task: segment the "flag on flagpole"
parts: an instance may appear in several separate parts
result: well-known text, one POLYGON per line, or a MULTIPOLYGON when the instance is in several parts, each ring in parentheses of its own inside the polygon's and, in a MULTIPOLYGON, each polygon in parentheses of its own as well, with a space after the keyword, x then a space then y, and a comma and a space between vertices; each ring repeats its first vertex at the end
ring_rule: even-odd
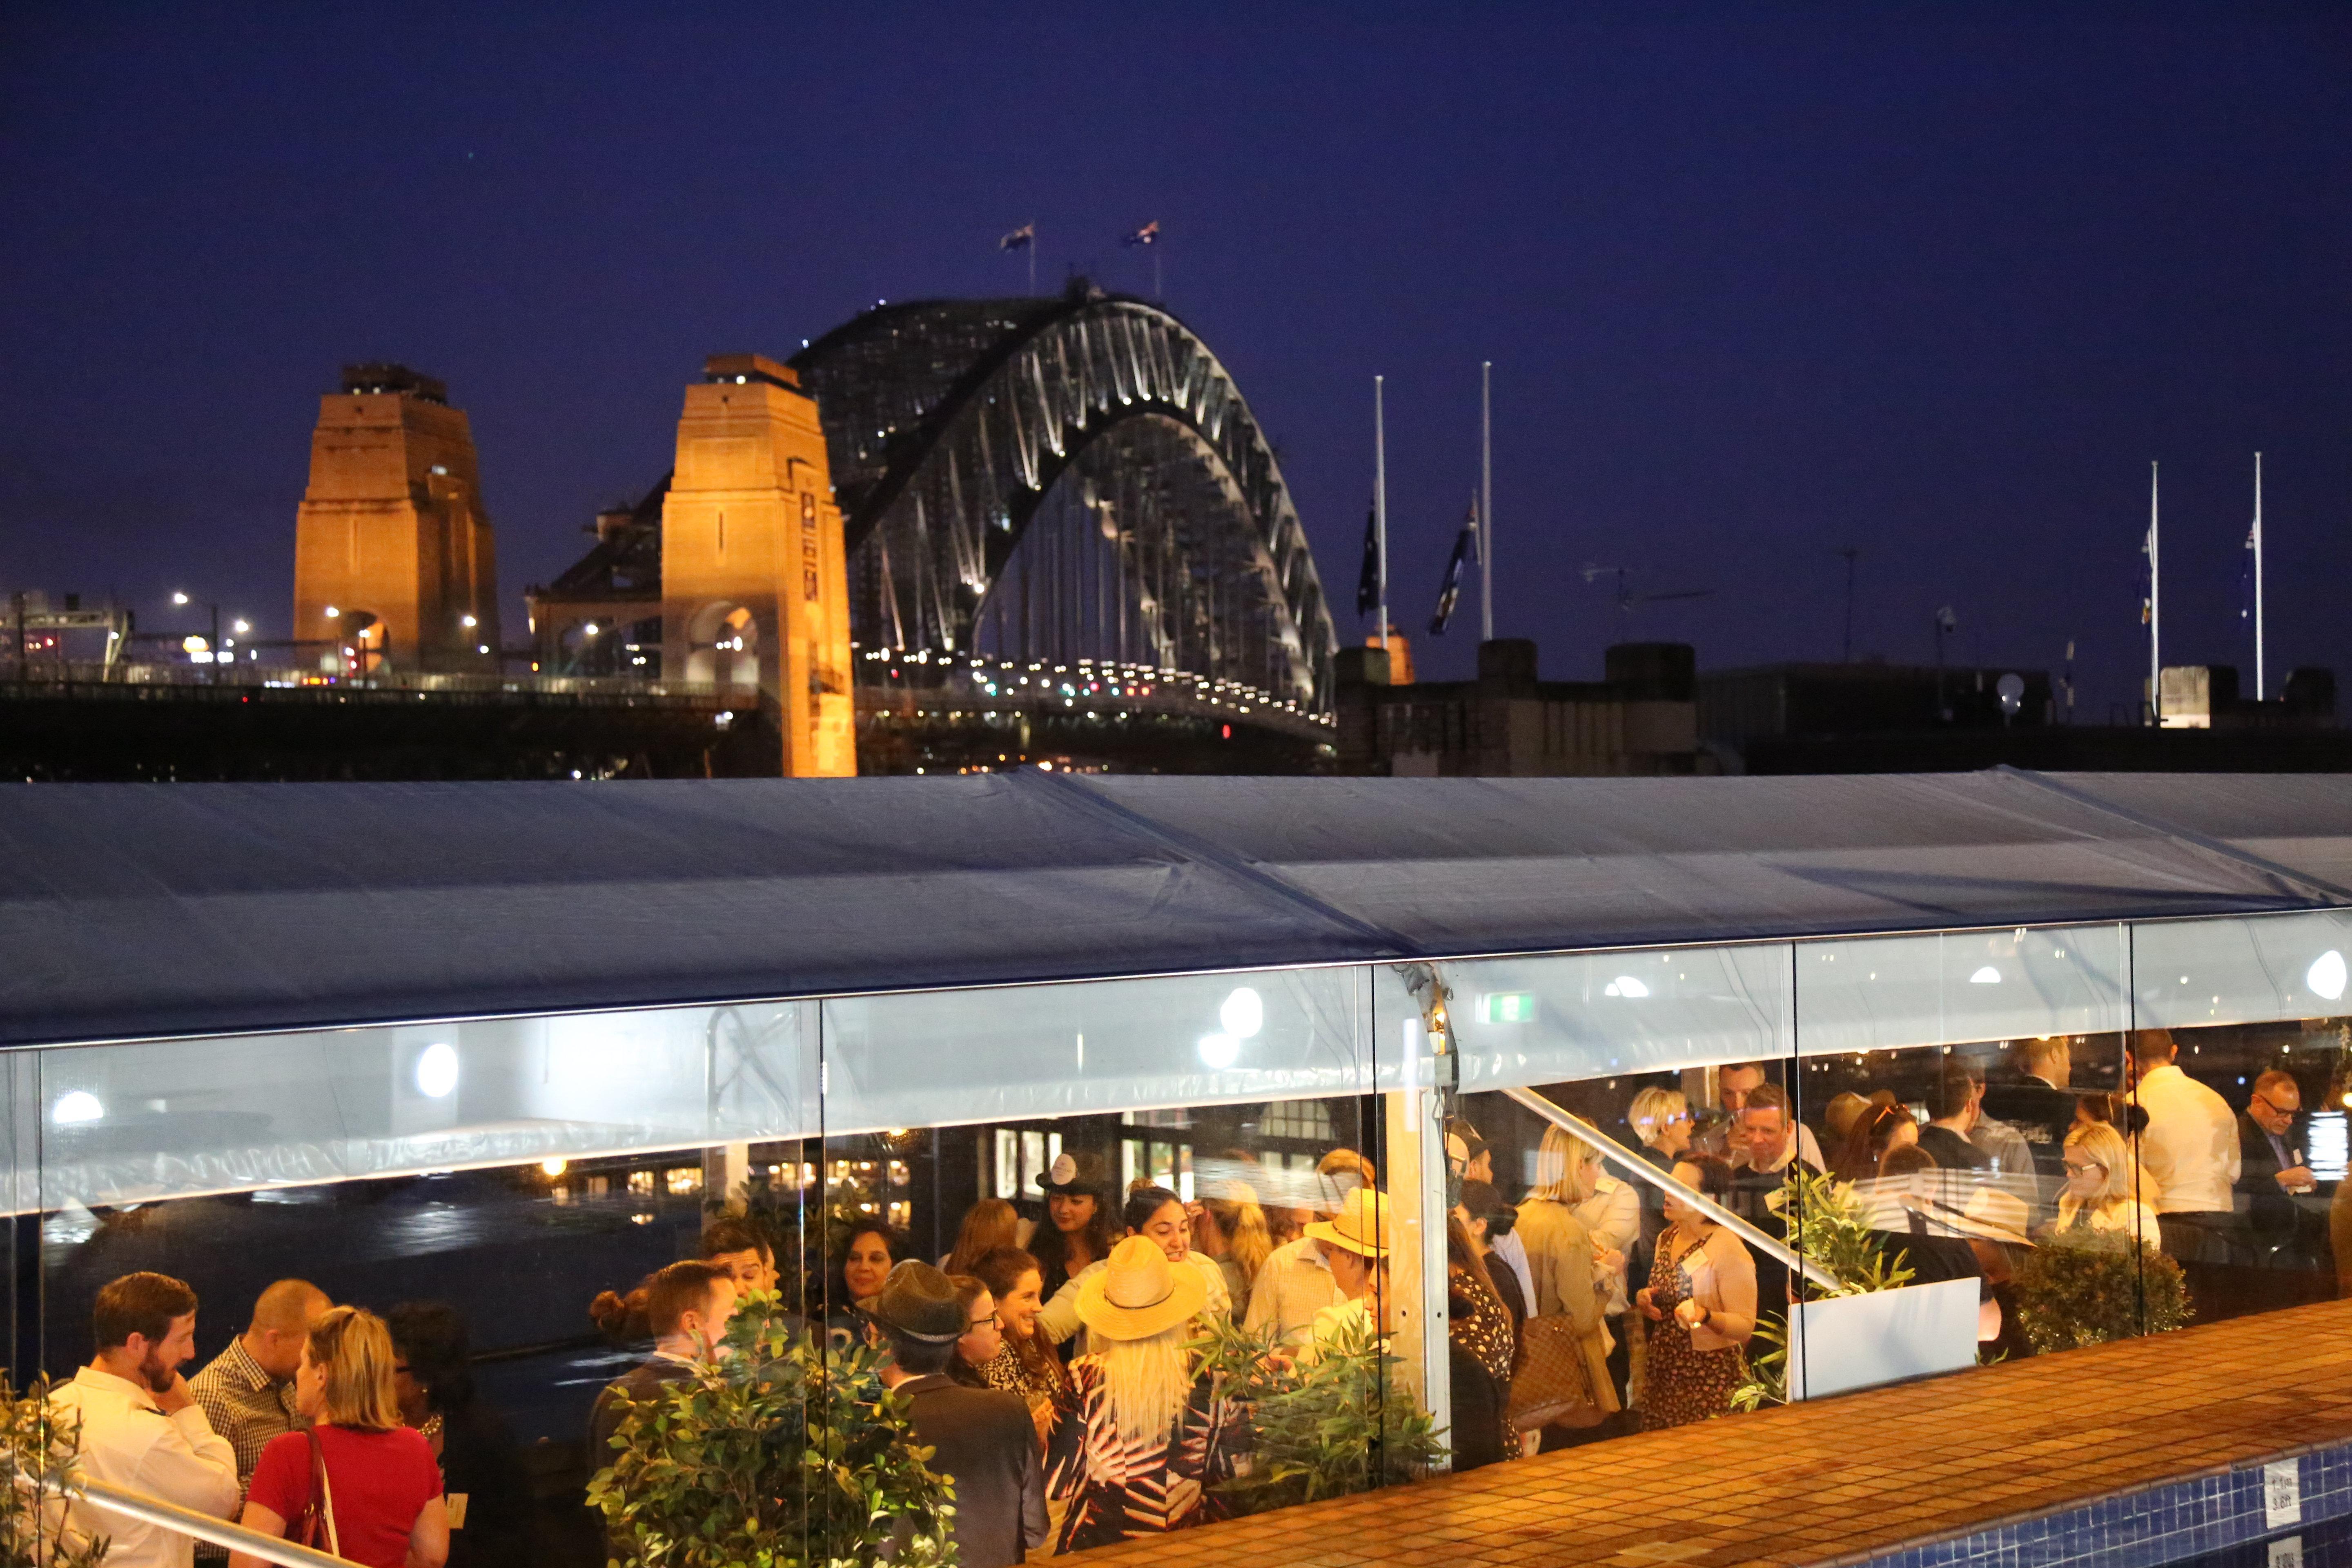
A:
POLYGON ((1357 599, 1359 617, 1372 615, 1378 609, 1381 596, 1380 552, 1378 534, 1378 510, 1376 502, 1369 508, 1357 599))
POLYGON ((1122 237, 1121 243, 1124 247, 1150 247, 1157 244, 1160 231, 1159 223, 1154 219, 1139 229, 1122 237))
POLYGON ((2251 525, 2242 552, 2241 594, 2241 621, 2252 621, 2255 610, 2255 568, 2260 548, 2258 524, 2251 525))
POLYGON ((1033 220, 1021 227, 1004 235, 1000 241, 1000 249, 1004 252, 1027 248, 1034 244, 1035 225, 1033 220))
POLYGON ((1476 498, 1474 496, 1454 546, 1444 575, 1435 610, 1430 624, 1430 635, 1442 636, 1457 605, 1465 563, 1475 553, 1483 554, 1476 498))

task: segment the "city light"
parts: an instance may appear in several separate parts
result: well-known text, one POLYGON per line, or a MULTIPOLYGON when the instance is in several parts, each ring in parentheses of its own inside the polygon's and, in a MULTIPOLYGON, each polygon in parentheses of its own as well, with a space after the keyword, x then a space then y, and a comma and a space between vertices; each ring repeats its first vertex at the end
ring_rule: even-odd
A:
POLYGON ((331 605, 327 605, 323 611, 324 617, 331 619, 339 618, 341 613, 338 607, 331 605))
POLYGON ((174 592, 172 595, 172 602, 174 605, 184 606, 190 603, 189 595, 184 592, 174 592))
POLYGON ((478 626, 478 618, 474 616, 469 614, 461 616, 461 626, 467 628, 472 628, 478 626))
POLYGON ((245 635, 250 632, 251 627, 248 622, 243 619, 239 619, 233 622, 233 631, 239 635, 245 635))
POLYGON ((544 1174, 551 1178, 562 1176, 568 1169, 568 1161, 560 1157, 553 1157, 542 1161, 540 1167, 544 1174))

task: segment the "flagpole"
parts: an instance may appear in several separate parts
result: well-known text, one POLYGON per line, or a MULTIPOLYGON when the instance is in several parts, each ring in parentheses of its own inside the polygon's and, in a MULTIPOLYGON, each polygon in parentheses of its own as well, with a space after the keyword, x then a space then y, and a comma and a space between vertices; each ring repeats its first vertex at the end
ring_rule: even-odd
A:
POLYGON ((1033 297, 1036 294, 1036 267, 1037 243, 1034 220, 1030 225, 1031 232, 1030 238, 1026 247, 1027 258, 1028 294, 1033 297))
POLYGON ((2257 451, 2255 458, 2254 511, 2252 528, 2256 697, 2258 701, 2266 698, 2263 585, 2263 537, 2262 499, 2262 455, 2257 451))
POLYGON ((1481 568, 1482 619, 1482 641, 1492 641, 1495 636, 1492 593, 1491 384, 1491 361, 1482 363, 1481 433, 1481 480, 1478 540, 1481 568))
POLYGON ((2149 680, 2148 694, 2150 722, 2161 728, 2160 584, 2158 503, 2158 464, 2151 461, 2151 512, 2147 548, 2149 563, 2149 680))
POLYGON ((1384 375, 1375 374, 1376 474, 1374 505, 1380 645, 1384 653, 1390 652, 1390 622, 1388 604, 1388 567, 1386 525, 1384 409, 1384 375))

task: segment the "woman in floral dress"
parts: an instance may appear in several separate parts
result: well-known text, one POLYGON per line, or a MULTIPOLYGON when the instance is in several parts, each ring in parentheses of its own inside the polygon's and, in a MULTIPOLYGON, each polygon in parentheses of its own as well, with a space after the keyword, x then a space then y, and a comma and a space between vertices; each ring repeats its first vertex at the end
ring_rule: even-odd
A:
MULTIPOLYGON (((1648 1324, 1645 1394, 1640 1413, 1642 1428, 1654 1430, 1710 1418, 1727 1410, 1731 1394, 1748 1376, 1744 1349, 1756 1326, 1757 1286, 1753 1261, 1740 1239, 1698 1209, 1670 1196, 1664 1206, 1667 1223, 1656 1244, 1649 1284, 1638 1293, 1636 1307, 1648 1324)), ((1730 1168, 1718 1158, 1685 1154, 1673 1168, 1675 1181, 1720 1203, 1730 1190, 1730 1168)))

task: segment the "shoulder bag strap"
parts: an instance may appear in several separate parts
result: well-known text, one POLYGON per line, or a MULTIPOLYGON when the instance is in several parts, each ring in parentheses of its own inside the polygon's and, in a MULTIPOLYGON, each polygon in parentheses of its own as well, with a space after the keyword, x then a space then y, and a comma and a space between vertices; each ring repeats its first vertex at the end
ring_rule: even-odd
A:
POLYGON ((321 1444, 314 1427, 307 1430, 312 1462, 312 1506, 322 1524, 326 1542, 325 1549, 330 1555, 341 1557, 340 1545, 334 1513, 331 1482, 321 1444))

